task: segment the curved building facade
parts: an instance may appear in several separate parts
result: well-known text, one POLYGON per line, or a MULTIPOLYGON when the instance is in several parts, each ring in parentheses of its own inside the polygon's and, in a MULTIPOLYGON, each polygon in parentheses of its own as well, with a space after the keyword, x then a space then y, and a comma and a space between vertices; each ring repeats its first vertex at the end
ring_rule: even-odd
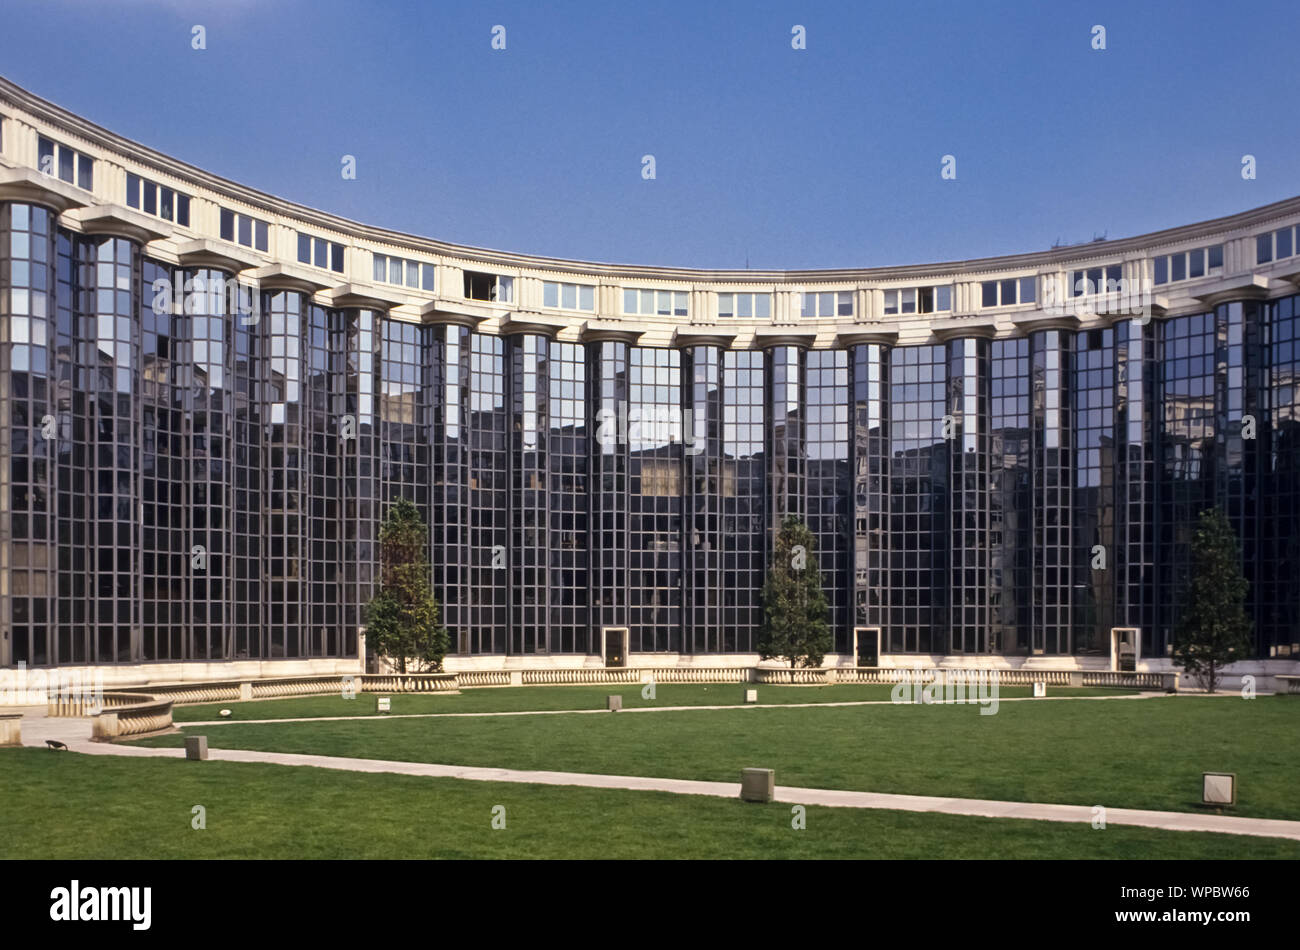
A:
POLYGON ((195 668, 356 669, 385 506, 410 497, 428 521, 433 580, 453 642, 448 667, 753 661, 773 528, 789 513, 810 524, 835 634, 835 662, 1108 667, 1131 650, 1139 670, 1167 668, 1194 519, 1204 507, 1223 506, 1241 538, 1260 668, 1280 671, 1300 666, 1300 198, 1155 234, 991 259, 863 270, 723 271, 596 264, 482 250, 369 227, 261 194, 122 138, 0 80, 0 667, 100 667, 193 674, 195 668))

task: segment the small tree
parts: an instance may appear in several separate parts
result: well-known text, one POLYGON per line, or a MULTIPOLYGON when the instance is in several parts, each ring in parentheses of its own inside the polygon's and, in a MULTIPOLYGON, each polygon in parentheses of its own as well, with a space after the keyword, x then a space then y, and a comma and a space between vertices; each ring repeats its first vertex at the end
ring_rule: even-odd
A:
POLYGON ((1211 694, 1215 692, 1222 675, 1222 667, 1248 656, 1251 648, 1249 637, 1253 626, 1244 607, 1248 583, 1242 572, 1236 537, 1225 514, 1218 508, 1201 512, 1191 545, 1192 570, 1182 601, 1182 613, 1175 633, 1174 662, 1190 674, 1196 675, 1211 694))
POLYGON ((389 659, 401 673, 440 671, 448 646, 447 632, 440 622, 439 607, 429 582, 430 566, 425 557, 427 529, 415 505, 407 499, 399 499, 390 509, 380 531, 381 561, 380 587, 366 609, 367 638, 377 653, 389 659))
POLYGON ((828 620, 828 608, 815 555, 815 538, 807 526, 796 517, 787 515, 777 535, 773 561, 763 588, 764 618, 757 648, 762 659, 788 659, 793 670, 800 663, 805 667, 819 667, 832 644, 828 620))

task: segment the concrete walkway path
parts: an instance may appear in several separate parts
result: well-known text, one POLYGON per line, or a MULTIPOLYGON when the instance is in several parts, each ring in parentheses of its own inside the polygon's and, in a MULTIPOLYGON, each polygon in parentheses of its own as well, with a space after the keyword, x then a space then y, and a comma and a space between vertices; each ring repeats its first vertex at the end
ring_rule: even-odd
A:
MULTIPOLYGON (((314 767, 369 773, 381 773, 485 781, 570 786, 738 798, 740 783, 464 766, 244 750, 209 749, 210 760, 314 767)), ((970 816, 1072 822, 1090 824, 1094 818, 1091 806, 1013 802, 776 786, 776 801, 791 804, 928 812, 970 816)), ((1300 821, 1116 808, 1106 807, 1106 823, 1174 831, 1196 831, 1300 840, 1300 821)), ((72 752, 99 755, 182 758, 185 750, 145 747, 92 741, 90 720, 62 718, 30 718, 23 721, 24 746, 44 746, 46 738, 63 741, 72 752)))

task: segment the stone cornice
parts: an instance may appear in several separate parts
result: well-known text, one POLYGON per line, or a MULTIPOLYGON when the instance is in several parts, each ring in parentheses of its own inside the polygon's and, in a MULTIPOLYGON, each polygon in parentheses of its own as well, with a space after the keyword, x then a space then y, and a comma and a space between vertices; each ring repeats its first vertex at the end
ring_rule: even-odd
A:
POLYGON ((61 223, 88 236, 125 238, 145 245, 152 241, 168 238, 173 234, 172 228, 164 222, 127 208, 111 204, 98 204, 65 212, 60 216, 61 223))
POLYGON ((1033 312, 1028 314, 1013 318, 1013 324, 1020 333, 1027 334, 1043 330, 1074 330, 1078 328, 1080 322, 1078 316, 1074 314, 1048 314, 1041 312, 1033 312))
POLYGON ((580 340, 585 343, 610 341, 626 343, 633 346, 638 342, 645 331, 613 322, 588 320, 583 324, 579 336, 580 340))
POLYGON ((176 261, 180 266, 190 268, 206 267, 225 271, 232 274, 251 269, 259 268, 264 262, 253 254, 234 249, 229 244, 206 238, 200 238, 181 242, 176 247, 176 261))
POLYGON ((714 326, 691 325, 676 327, 673 332, 672 342, 674 346, 714 346, 724 348, 730 348, 739 334, 736 330, 728 328, 721 328, 714 326))
POLYGON ((28 168, 18 167, 14 168, 0 168, 0 201, 24 202, 39 205, 59 213, 86 206, 94 200, 90 194, 60 180, 28 168))
POLYGON ((512 311, 501 320, 498 333, 502 336, 517 334, 535 334, 552 337, 571 326, 571 322, 565 318, 547 315, 534 311, 512 311))
POLYGON ((842 331, 836 334, 835 341, 836 347, 845 348, 852 346, 866 344, 875 344, 891 346, 897 343, 899 333, 897 329, 886 329, 882 328, 875 330, 858 329, 842 331))
POLYGON ((1213 307, 1219 304, 1235 300, 1259 300, 1267 298, 1269 281, 1265 275, 1251 274, 1229 279, 1207 287, 1191 296, 1206 307, 1213 307))
POLYGON ((306 269, 286 264, 277 263, 256 268, 246 275, 257 280, 261 289, 271 291, 279 290, 300 292, 310 296, 334 286, 320 279, 316 274, 306 269))
POLYGON ((818 332, 812 328, 802 329, 790 326, 758 328, 754 336, 754 348, 764 348, 783 346, 797 346, 811 348, 815 341, 818 332))
POLYGON ((352 283, 344 283, 325 293, 333 307, 345 309, 362 309, 386 311, 407 302, 405 297, 393 294, 375 286, 352 283))
POLYGON ((452 302, 440 299, 426 303, 419 308, 422 322, 432 324, 448 324, 468 327, 474 330, 488 319, 489 315, 474 307, 465 307, 452 302))
POLYGON ((945 342, 951 340, 967 338, 992 339, 996 334, 997 327, 991 318, 971 318, 969 319, 954 319, 939 321, 931 325, 931 332, 938 341, 945 342))

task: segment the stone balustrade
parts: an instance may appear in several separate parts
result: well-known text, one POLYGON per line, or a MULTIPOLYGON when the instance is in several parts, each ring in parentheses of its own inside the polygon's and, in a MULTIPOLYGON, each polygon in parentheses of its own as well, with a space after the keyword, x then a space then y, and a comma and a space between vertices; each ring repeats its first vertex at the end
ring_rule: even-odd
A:
POLYGON ((580 669, 522 670, 521 682, 524 685, 576 685, 580 684, 641 683, 641 671, 633 668, 591 668, 580 669))
POLYGON ((457 680, 460 687, 484 687, 507 686, 512 685, 512 675, 510 671, 500 670, 477 670, 475 671, 459 671, 453 675, 457 680))
POLYGON ((1300 675, 1289 675, 1283 674, 1275 676, 1279 687, 1277 692, 1291 694, 1300 694, 1300 675))
MULTIPOLYGON (((439 673, 391 673, 387 674, 364 674, 356 677, 362 692, 437 693, 454 693, 459 691, 459 676, 464 674, 439 673)), ((339 677, 334 679, 334 691, 339 690, 339 677)))

